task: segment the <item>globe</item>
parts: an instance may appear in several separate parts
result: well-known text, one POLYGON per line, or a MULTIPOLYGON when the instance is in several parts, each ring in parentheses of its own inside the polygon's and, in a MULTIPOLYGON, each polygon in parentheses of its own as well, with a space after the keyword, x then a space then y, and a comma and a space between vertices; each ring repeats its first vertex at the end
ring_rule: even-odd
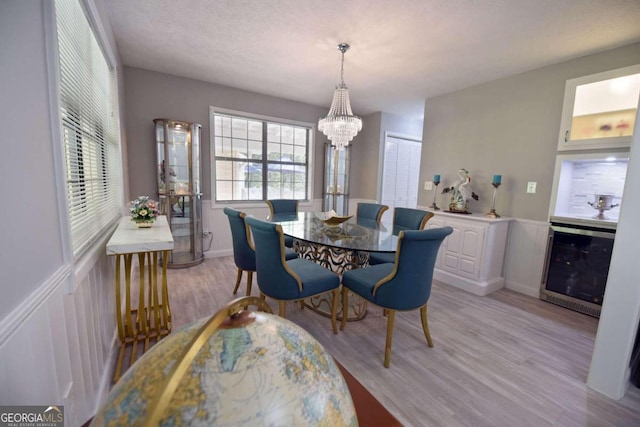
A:
POLYGON ((239 309, 253 302, 266 305, 259 298, 248 297, 238 299, 209 319, 201 319, 169 335, 144 354, 121 378, 111 391, 104 406, 97 412, 91 426, 178 425, 201 426, 357 426, 357 417, 348 387, 333 359, 320 344, 302 328, 287 320, 269 313, 239 309))

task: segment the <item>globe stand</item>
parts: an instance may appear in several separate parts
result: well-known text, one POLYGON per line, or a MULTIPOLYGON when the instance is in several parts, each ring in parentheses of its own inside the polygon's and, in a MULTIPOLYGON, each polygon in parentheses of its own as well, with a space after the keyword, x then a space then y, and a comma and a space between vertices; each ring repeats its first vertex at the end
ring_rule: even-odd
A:
POLYGON ((437 187, 440 183, 440 181, 433 181, 434 187, 435 185, 434 191, 433 202, 431 206, 429 206, 430 209, 435 210, 440 210, 440 209, 436 204, 437 187))
POLYGON ((492 183, 493 188, 494 186, 493 192, 493 196, 492 207, 489 213, 485 214, 485 216, 491 218, 495 219, 500 217, 500 215, 496 212, 495 208, 495 204, 497 189, 501 184, 502 183, 492 183))

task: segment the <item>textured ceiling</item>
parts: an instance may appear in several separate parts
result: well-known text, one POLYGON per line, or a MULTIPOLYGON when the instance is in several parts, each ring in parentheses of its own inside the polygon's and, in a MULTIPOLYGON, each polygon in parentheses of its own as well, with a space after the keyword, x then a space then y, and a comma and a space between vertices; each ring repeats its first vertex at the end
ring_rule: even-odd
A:
POLYGON ((328 107, 340 73, 340 53, 335 47, 342 41, 352 46, 345 56, 345 81, 349 88, 354 114, 363 115, 378 111, 421 117, 427 98, 592 53, 640 41, 640 0, 291 0, 106 0, 119 50, 125 65, 142 68, 328 107))

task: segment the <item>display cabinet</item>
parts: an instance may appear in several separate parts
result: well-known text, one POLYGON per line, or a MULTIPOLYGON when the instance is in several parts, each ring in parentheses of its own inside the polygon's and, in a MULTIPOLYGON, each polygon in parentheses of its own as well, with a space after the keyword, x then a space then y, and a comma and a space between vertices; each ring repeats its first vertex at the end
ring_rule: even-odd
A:
POLYGON ((174 248, 169 257, 168 264, 169 268, 178 268, 192 266, 203 261, 203 240, 201 198, 200 137, 202 128, 199 124, 167 119, 154 119, 155 129, 157 161, 156 166, 157 172, 158 194, 162 214, 166 215, 174 240, 174 248))
POLYGON ((566 83, 558 147, 558 151, 574 150, 630 147, 634 128, 640 90, 640 64, 628 67, 569 80, 566 83))
POLYGON ((324 196, 323 209, 325 211, 333 210, 339 215, 347 215, 348 211, 349 181, 349 171, 350 163, 349 152, 350 148, 349 146, 339 149, 328 142, 325 146, 324 196))

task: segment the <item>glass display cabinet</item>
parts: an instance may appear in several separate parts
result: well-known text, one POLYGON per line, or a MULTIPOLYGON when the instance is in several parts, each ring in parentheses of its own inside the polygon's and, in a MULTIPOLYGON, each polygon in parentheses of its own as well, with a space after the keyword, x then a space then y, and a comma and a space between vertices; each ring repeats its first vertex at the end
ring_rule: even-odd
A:
POLYGON ((161 213, 167 216, 174 240, 174 248, 168 260, 168 267, 173 268, 180 268, 195 265, 203 261, 203 240, 201 198, 200 142, 201 128, 199 124, 166 119, 154 119, 156 140, 158 197, 160 202, 161 213))
POLYGON ((640 90, 640 65, 623 68, 569 80, 566 83, 558 149, 559 151, 574 150, 630 147, 634 128, 640 90))
POLYGON ((339 215, 347 215, 348 211, 349 179, 349 171, 350 163, 349 152, 350 148, 349 146, 339 149, 329 143, 325 143, 325 150, 324 192, 323 211, 333 210, 339 215))

